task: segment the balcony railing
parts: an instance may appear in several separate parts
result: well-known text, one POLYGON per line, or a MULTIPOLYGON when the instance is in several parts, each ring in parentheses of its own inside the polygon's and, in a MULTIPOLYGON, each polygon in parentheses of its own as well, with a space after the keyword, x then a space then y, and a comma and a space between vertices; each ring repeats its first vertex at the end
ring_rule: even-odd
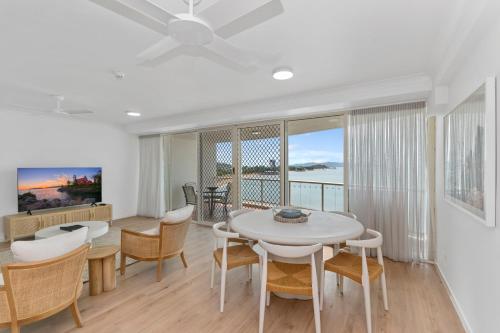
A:
POLYGON ((288 184, 289 188, 289 199, 290 205, 298 207, 326 211, 344 211, 344 186, 342 183, 326 182, 289 180, 288 184))
MULTIPOLYGON (((308 181, 290 180, 288 183, 289 196, 290 205, 302 208, 329 211, 344 210, 344 185, 341 183, 328 182, 308 181)), ((241 198, 243 206, 257 208, 265 208, 279 205, 280 201, 280 180, 276 179, 260 178, 243 178, 241 182, 241 198)))

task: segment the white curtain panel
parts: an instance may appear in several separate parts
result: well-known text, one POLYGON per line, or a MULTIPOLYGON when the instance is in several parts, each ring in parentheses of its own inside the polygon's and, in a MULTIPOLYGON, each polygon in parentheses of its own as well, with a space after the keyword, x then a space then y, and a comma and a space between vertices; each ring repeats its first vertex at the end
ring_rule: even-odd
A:
POLYGON ((349 209, 356 214, 365 227, 380 231, 384 238, 383 250, 385 255, 394 260, 401 261, 410 261, 433 260, 430 256, 432 243, 426 174, 426 106, 424 102, 411 103, 371 108, 351 111, 348 117, 349 175, 349 209))
POLYGON ((164 170, 163 147, 163 141, 161 136, 148 136, 139 138, 140 157, 139 178, 138 215, 158 218, 164 216, 165 212, 164 170))
POLYGON ((169 211, 171 208, 171 201, 170 174, 170 170, 171 164, 170 160, 171 142, 171 135, 162 135, 163 145, 163 155, 164 169, 163 167, 164 173, 164 193, 165 211, 169 211))

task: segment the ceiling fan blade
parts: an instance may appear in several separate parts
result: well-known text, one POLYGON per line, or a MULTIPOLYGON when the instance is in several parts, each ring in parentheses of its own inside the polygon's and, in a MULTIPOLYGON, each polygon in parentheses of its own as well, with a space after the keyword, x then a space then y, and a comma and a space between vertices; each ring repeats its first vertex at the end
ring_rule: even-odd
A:
POLYGON ((265 57, 260 56, 249 50, 245 50, 234 46, 225 40, 221 38, 216 35, 215 34, 212 43, 205 45, 205 48, 218 55, 240 66, 247 68, 255 67, 266 64, 270 60, 265 57))
POLYGON ((141 64, 150 64, 159 58, 165 59, 163 61, 169 60, 165 56, 180 47, 180 43, 179 43, 172 38, 167 36, 161 40, 157 43, 148 48, 142 52, 136 57, 141 60, 141 64))
POLYGON ((249 53, 234 46, 228 42, 218 36, 214 35, 213 41, 209 44, 204 46, 209 50, 221 56, 226 59, 244 67, 251 67, 257 63, 256 59, 252 57, 249 53))
POLYGON ((52 112, 48 110, 41 108, 32 107, 24 105, 12 103, 8 103, 0 106, 0 110, 11 111, 16 111, 26 113, 33 115, 41 115, 52 112))
POLYGON ((58 110, 53 110, 57 113, 60 113, 68 115, 78 115, 89 114, 93 114, 94 112, 90 110, 84 109, 68 109, 70 110, 65 109, 62 109, 58 110))
POLYGON ((167 35, 168 33, 167 23, 176 16, 166 11, 162 8, 147 0, 89 0, 105 8, 129 19, 139 24, 155 31, 159 33, 167 35))
POLYGON ((219 0, 211 6, 202 11, 199 15, 210 22, 211 26, 218 35, 222 37, 227 38, 268 20, 284 12, 284 10, 280 0, 219 0))

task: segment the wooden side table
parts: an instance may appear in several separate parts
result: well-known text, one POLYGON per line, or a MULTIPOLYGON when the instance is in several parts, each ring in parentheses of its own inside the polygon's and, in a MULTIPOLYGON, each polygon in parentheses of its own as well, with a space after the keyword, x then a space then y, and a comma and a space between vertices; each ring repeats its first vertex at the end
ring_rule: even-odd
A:
POLYGON ((87 256, 89 267, 89 282, 90 296, 95 296, 100 294, 104 291, 109 291, 116 288, 115 256, 120 249, 118 246, 111 245, 109 246, 103 246, 95 247, 90 249, 87 256))

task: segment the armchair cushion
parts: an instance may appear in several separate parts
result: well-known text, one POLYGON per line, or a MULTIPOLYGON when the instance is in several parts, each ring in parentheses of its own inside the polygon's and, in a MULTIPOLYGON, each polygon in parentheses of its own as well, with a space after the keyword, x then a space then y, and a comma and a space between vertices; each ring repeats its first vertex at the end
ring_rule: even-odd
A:
POLYGON ((193 205, 186 205, 188 206, 179 209, 167 212, 165 216, 162 221, 162 222, 171 223, 175 223, 183 221, 191 217, 193 213, 194 207, 193 205))
POLYGON ((152 235, 154 236, 159 235, 159 225, 156 226, 152 228, 141 232, 142 233, 148 235, 152 235))
POLYGON ((30 241, 16 241, 12 243, 11 248, 15 262, 28 262, 39 261, 56 257, 63 255, 76 249, 86 243, 88 228, 85 227, 77 230, 48 238, 30 241))
MULTIPOLYGON (((192 213, 193 213, 194 207, 193 205, 188 205, 188 206, 175 210, 167 212, 165 216, 161 222, 168 223, 177 223, 185 220, 191 217, 192 213)), ((158 225, 150 229, 140 232, 147 235, 159 235, 159 229, 160 225, 158 223, 158 225)))

